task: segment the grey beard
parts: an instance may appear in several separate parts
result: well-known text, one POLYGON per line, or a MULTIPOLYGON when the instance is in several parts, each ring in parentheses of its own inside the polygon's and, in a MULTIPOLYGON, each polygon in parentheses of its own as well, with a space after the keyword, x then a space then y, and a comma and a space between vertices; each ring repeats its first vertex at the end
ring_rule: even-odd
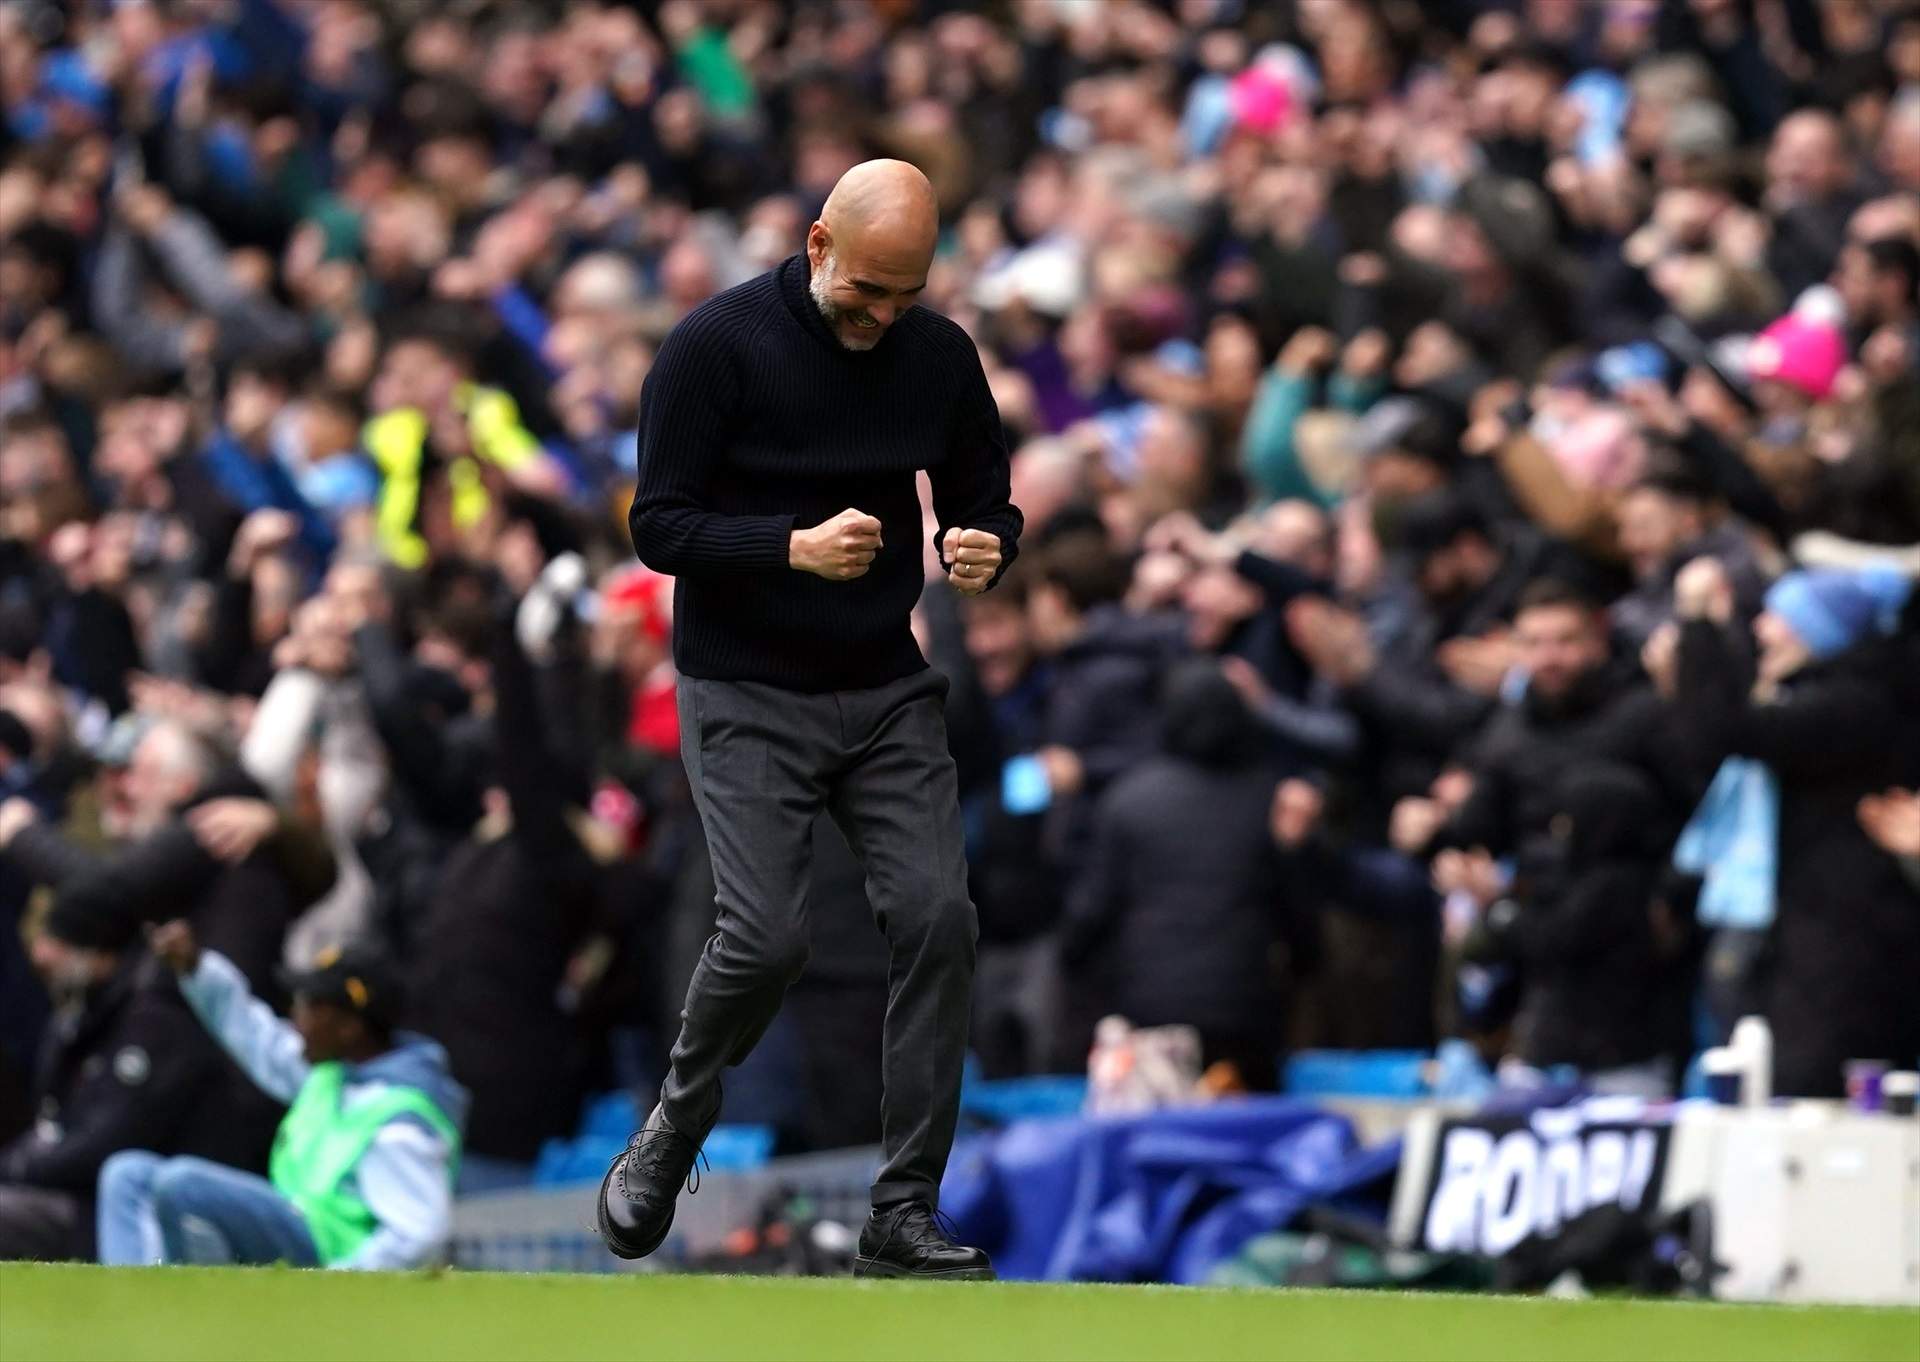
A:
POLYGON ((844 312, 831 298, 827 290, 827 282, 836 266, 835 258, 830 254, 818 269, 810 272, 809 293, 818 311, 833 332, 836 339, 843 348, 857 352, 869 351, 880 338, 877 333, 872 340, 860 343, 850 340, 841 330, 839 325, 844 312))

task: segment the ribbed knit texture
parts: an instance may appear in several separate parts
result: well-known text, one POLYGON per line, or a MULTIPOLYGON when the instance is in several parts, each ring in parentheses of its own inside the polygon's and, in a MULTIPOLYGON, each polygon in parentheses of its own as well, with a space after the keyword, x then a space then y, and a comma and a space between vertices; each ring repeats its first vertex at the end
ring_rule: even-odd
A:
POLYGON ((974 346, 955 322, 919 306, 899 316, 873 351, 852 353, 841 346, 809 297, 807 259, 797 254, 771 272, 716 296, 685 317, 664 340, 643 390, 639 414, 637 490, 628 521, 640 560, 675 579, 674 654, 681 673, 709 679, 755 681, 808 692, 881 686, 927 666, 909 629, 909 614, 923 586, 923 531, 915 474, 928 470, 941 534, 953 526, 999 534, 1006 562, 1012 562, 1023 520, 1009 500, 1009 460, 1004 433, 974 346), (864 577, 832 582, 789 567, 789 536, 852 507, 881 520, 884 546, 864 577))

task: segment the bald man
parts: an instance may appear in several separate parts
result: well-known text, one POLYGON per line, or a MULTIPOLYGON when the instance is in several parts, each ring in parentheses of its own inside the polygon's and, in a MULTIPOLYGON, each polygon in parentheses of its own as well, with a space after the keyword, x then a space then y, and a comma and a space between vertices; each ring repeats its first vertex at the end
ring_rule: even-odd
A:
POLYGON ((925 579, 918 473, 931 479, 941 566, 954 589, 972 596, 990 588, 1013 558, 1023 518, 1010 502, 1006 438, 974 346, 954 322, 914 306, 925 286, 939 228, 934 193, 923 175, 900 161, 870 161, 847 172, 808 231, 805 253, 697 308, 668 335, 643 389, 631 534, 641 561, 676 578, 674 625, 683 757, 706 833, 716 888, 717 926, 693 975, 659 1103, 606 1174, 598 1205, 600 1232, 615 1255, 636 1259, 657 1249, 670 1228, 676 1195, 720 1109, 722 1070, 745 1059, 769 1024, 808 956, 805 914, 814 821, 826 810, 864 864, 867 894, 891 954, 883 1049, 883 1159, 855 1270, 873 1275, 990 1278, 986 1255, 951 1242, 933 1213, 956 1122, 976 933, 943 712, 947 681, 927 668, 908 624, 925 579))

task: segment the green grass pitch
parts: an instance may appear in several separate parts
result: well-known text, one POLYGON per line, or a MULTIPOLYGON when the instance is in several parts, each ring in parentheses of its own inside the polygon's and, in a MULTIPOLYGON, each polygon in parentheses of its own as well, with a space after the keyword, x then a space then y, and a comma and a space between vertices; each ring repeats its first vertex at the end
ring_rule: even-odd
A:
POLYGON ((1678 1302, 1581 1301, 1412 1294, 996 1284, 934 1284, 671 1276, 365 1275, 268 1270, 0 1266, 0 1362, 63 1362, 67 1359, 405 1359, 820 1358, 824 1359, 1477 1358, 1569 1362, 1579 1359, 1872 1359, 1876 1362, 1920 1362, 1920 1310, 1760 1307, 1678 1302))

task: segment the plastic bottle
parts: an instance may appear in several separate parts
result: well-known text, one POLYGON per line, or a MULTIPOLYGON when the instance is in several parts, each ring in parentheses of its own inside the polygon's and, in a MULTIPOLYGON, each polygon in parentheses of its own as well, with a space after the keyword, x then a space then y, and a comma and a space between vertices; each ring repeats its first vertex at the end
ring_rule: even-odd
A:
POLYGON ((1740 1018, 1733 1030, 1729 1046, 1741 1058, 1746 1077, 1743 1085, 1744 1105, 1751 1107, 1765 1107, 1770 1104, 1773 1061, 1773 1045, 1770 1027, 1765 1018, 1757 1015, 1740 1018))

